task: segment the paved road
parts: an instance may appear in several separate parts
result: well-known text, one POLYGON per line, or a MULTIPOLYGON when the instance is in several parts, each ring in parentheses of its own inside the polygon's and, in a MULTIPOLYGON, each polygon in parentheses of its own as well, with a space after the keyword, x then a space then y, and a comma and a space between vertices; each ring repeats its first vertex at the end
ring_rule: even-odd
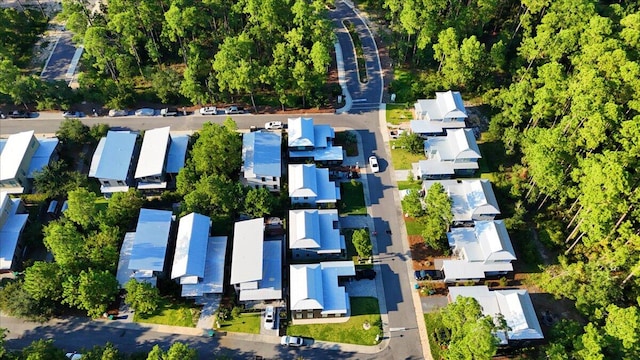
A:
POLYGON ((41 78, 45 80, 67 80, 67 72, 74 56, 76 48, 71 39, 73 34, 69 31, 61 31, 59 39, 48 61, 44 70, 41 75, 41 78))
POLYGON ((370 31, 361 18, 354 12, 352 8, 342 1, 336 1, 336 9, 329 12, 330 17, 333 23, 338 40, 342 49, 347 82, 347 87, 351 95, 353 103, 349 113, 361 113, 371 111, 376 112, 382 99, 383 82, 381 75, 380 61, 378 56, 376 43, 370 31), (354 48, 350 35, 344 25, 343 21, 349 21, 354 25, 361 41, 366 62, 367 74, 367 82, 363 83, 359 80, 354 48))

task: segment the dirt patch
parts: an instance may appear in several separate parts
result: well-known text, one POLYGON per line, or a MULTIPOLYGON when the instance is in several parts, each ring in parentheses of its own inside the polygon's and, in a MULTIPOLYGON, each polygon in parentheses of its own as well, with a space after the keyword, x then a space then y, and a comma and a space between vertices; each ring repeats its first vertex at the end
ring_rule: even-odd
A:
POLYGON ((434 262, 437 257, 443 257, 442 253, 434 250, 426 245, 421 235, 409 235, 408 238, 411 254, 413 266, 414 270, 435 270, 434 262))

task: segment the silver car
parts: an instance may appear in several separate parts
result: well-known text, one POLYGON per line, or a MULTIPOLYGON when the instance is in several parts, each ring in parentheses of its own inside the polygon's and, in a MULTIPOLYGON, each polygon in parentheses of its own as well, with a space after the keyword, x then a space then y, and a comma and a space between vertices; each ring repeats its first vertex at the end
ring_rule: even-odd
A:
POLYGON ((135 113, 136 116, 154 116, 155 114, 155 109, 147 108, 143 108, 136 110, 135 113))
POLYGON ((202 115, 217 115, 217 107, 213 106, 208 106, 199 109, 199 113, 202 115))
POLYGON ((290 336, 286 336, 286 335, 281 337, 281 341, 280 342, 282 346, 300 347, 300 346, 304 345, 304 340, 300 337, 290 336))

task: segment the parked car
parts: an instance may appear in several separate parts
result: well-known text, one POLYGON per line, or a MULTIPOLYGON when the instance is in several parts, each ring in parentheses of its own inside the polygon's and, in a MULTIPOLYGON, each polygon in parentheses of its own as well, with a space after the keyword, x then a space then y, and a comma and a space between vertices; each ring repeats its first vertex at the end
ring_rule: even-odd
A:
POLYGON ((6 114, 5 116, 4 112, 0 111, 0 119, 6 119, 6 114))
POLYGON ((179 112, 178 112, 177 108, 164 108, 162 109, 161 110, 161 114, 163 117, 172 116, 178 116, 179 112))
POLYGON ((302 346, 304 343, 302 338, 301 337, 289 336, 285 336, 287 335, 281 337, 281 342, 280 340, 281 345, 285 346, 298 347, 302 346))
POLYGON ((438 270, 418 270, 414 272, 414 278, 419 281, 428 280, 442 280, 444 277, 442 271, 438 270))
POLYGON ((10 118, 29 118, 31 117, 31 113, 27 111, 21 110, 15 110, 9 113, 9 115, 10 118))
POLYGON ((373 155, 369 157, 369 162, 370 168, 372 173, 376 173, 379 172, 379 166, 377 158, 375 155, 373 155))
POLYGON ((265 310, 264 321, 264 328, 269 330, 274 329, 276 324, 275 321, 275 311, 273 306, 267 306, 265 310))
POLYGON ((111 117, 127 116, 128 115, 128 111, 126 110, 116 109, 112 109, 110 110, 109 111, 108 116, 111 117))
POLYGON ((273 130, 282 129, 283 127, 283 123, 280 121, 271 121, 273 122, 269 122, 265 123, 265 129, 269 130, 273 130))
POLYGON ((155 114, 155 109, 147 108, 143 108, 136 110, 135 113, 136 116, 154 116, 155 114))
POLYGON ((376 275, 376 274, 375 270, 371 269, 364 269, 362 270, 357 270, 355 276, 355 280, 367 279, 371 280, 375 279, 376 275))
POLYGON ((199 113, 202 115, 217 115, 217 107, 213 106, 208 106, 199 109, 199 113))
POLYGON ((75 352, 71 353, 66 353, 66 357, 71 360, 81 360, 83 355, 75 352))
POLYGON ((244 113, 244 108, 237 106, 233 105, 228 107, 224 110, 225 112, 225 114, 240 114, 244 113))
POLYGON ((64 112, 63 113, 63 117, 66 118, 81 118, 85 116, 86 115, 82 112, 76 111, 66 111, 64 112))

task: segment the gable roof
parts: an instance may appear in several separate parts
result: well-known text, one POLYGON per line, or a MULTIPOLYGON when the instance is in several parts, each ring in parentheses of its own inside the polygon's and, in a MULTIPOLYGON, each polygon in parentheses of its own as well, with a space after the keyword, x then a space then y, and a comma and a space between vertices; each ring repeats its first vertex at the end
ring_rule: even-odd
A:
POLYGON ((436 99, 440 112, 441 118, 467 118, 467 113, 460 92, 450 90, 446 92, 436 92, 436 99))
POLYGON ((190 213, 180 219, 176 242, 175 254, 173 264, 171 275, 172 279, 185 276, 194 276, 199 278, 203 278, 205 274, 205 262, 207 255, 207 247, 209 235, 209 229, 210 221, 209 217, 195 213, 190 213))
POLYGON ((317 264, 308 264, 290 265, 290 290, 291 310, 322 310, 321 314, 346 314, 349 308, 349 299, 344 287, 338 285, 338 276, 351 276, 355 275, 355 268, 352 261, 331 261, 317 264))
POLYGON ((150 209, 142 209, 140 211, 135 236, 131 252, 131 258, 129 264, 129 269, 136 270, 163 271, 168 240, 170 230, 173 216, 171 211, 150 209))
POLYGON ((106 137, 102 138, 93 156, 89 176, 100 179, 127 180, 128 171, 131 163, 137 137, 137 134, 129 131, 109 131, 106 137))
POLYGON ((335 202, 340 199, 340 195, 339 188, 337 188, 335 182, 329 180, 329 170, 326 168, 316 168, 315 164, 290 164, 288 169, 289 181, 289 198, 299 198, 310 197, 316 203, 330 203, 335 202))
POLYGON ((216 237, 209 237, 206 252, 206 259, 204 277, 196 284, 186 284, 182 285, 182 291, 181 295, 184 297, 191 296, 189 297, 201 296, 205 294, 218 293, 222 293, 224 286, 224 275, 227 241, 227 236, 218 236, 216 237))
POLYGON ((0 228, 0 270, 8 270, 12 268, 13 264, 13 259, 19 239, 26 224, 29 214, 18 214, 17 212, 21 203, 21 199, 11 199, 6 191, 2 191, 0 194, 0 204, 4 208, 8 208, 8 215, 4 221, 0 228))
MULTIPOLYGON (((263 260, 261 266, 262 275, 260 280, 246 282, 239 284, 240 291, 239 298, 240 301, 251 301, 274 300, 282 299, 282 263, 283 259, 282 238, 276 238, 272 239, 266 239, 263 244, 262 251, 262 256, 263 260)), ((240 264, 245 266, 248 264, 240 264)))
POLYGON ((500 210, 489 180, 485 179, 469 179, 467 180, 427 180, 423 181, 423 188, 426 192, 436 182, 441 183, 452 201, 452 205, 453 221, 471 221, 480 215, 496 215, 500 214, 500 210))
POLYGON ((169 131, 171 127, 167 127, 157 128, 145 131, 137 166, 134 178, 141 178, 151 176, 160 176, 163 172, 165 166, 165 162, 170 142, 171 142, 169 131))
POLYGON ((35 172, 40 171, 49 164, 52 156, 59 143, 59 138, 47 138, 45 139, 38 139, 39 146, 32 158, 31 161, 28 172, 28 177, 33 178, 35 172))
POLYGON ((516 260, 515 252, 503 220, 496 220, 492 221, 475 221, 475 233, 486 260, 490 260, 494 261, 501 260, 516 260))
POLYGON ((448 149, 450 153, 447 154, 447 158, 454 159, 478 159, 482 157, 472 129, 447 129, 448 149))
MULTIPOLYGON (((28 131, 10 135, 4 146, 0 155, 0 181, 8 180, 16 178, 17 173, 30 145, 34 139, 34 131, 28 131)), ((35 141, 36 146, 39 146, 39 142, 35 141)))
POLYGON ((296 147, 300 146, 307 147, 311 147, 315 146, 314 122, 312 118, 305 118, 300 117, 296 118, 288 118, 288 147, 296 147))
POLYGON ((320 210, 314 209, 289 210, 289 245, 290 249, 315 249, 318 253, 337 252, 344 248, 344 236, 340 234, 339 226, 335 226, 338 222, 338 213, 337 209, 324 209, 320 210))
POLYGON ((264 227, 264 219, 259 218, 250 220, 236 222, 234 226, 234 235, 232 256, 230 284, 238 284, 253 281, 257 281, 263 279, 263 273, 262 269, 263 265, 264 227))
POLYGON ((281 177, 281 153, 282 139, 280 133, 264 131, 258 131, 243 134, 243 142, 242 153, 244 178, 250 178, 264 176, 281 177))

